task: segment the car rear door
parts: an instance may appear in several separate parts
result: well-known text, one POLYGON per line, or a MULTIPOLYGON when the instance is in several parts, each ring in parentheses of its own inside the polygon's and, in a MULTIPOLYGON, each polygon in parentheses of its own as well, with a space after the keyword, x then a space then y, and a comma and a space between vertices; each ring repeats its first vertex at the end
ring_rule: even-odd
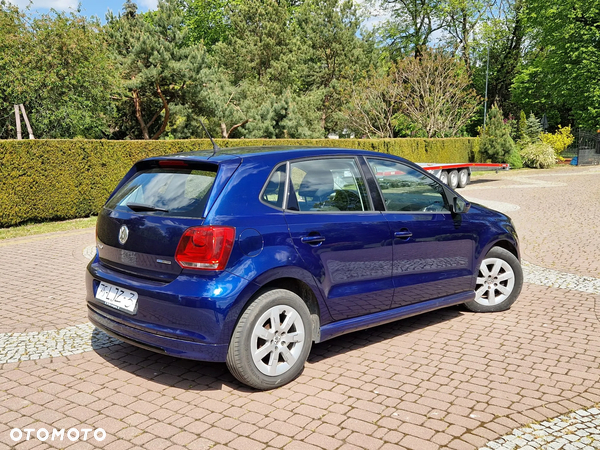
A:
POLYGON ((393 282, 395 290, 392 306, 397 307, 443 297, 472 290, 474 271, 474 249, 478 238, 474 228, 459 215, 452 214, 442 185, 438 180, 406 164, 383 158, 366 158, 377 180, 385 205, 384 217, 389 223, 393 245, 393 282))
POLYGON ((351 157, 308 159, 290 162, 290 193, 285 215, 294 245, 308 270, 313 275, 321 289, 332 317, 336 320, 359 316, 388 309, 392 300, 394 287, 391 280, 392 268, 392 250, 389 225, 380 212, 373 210, 357 160, 351 157))

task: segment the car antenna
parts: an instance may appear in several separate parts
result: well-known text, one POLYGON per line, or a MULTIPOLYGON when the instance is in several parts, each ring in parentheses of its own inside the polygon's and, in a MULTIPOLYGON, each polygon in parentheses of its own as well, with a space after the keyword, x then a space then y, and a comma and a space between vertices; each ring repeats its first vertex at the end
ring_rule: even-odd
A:
POLYGON ((199 119, 200 123, 206 134, 210 140, 213 145, 213 154, 210 156, 214 156, 220 148, 218 146, 208 131, 203 122, 201 119, 199 119))

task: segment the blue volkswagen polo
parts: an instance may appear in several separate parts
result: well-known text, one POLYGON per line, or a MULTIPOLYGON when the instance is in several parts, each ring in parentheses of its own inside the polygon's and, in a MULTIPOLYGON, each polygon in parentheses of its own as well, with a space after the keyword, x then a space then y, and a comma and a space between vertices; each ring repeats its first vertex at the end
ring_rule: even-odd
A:
POLYGON ((90 321, 99 328, 125 342, 160 353, 203 361, 224 362, 239 381, 258 389, 271 389, 289 382, 301 373, 312 345, 337 336, 459 303, 476 312, 506 311, 520 294, 523 279, 517 234, 508 216, 464 200, 461 196, 416 165, 401 158, 373 152, 347 149, 264 147, 188 153, 146 159, 136 163, 117 186, 100 213, 97 224, 97 254, 87 268, 87 302, 90 321))

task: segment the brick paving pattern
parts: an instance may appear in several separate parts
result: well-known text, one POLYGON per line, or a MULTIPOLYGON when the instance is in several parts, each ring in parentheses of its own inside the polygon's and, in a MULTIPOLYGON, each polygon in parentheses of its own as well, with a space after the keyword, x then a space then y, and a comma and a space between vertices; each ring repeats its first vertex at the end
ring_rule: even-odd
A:
POLYGON ((83 254, 83 249, 95 240, 93 229, 53 233, 50 240, 47 236, 36 236, 0 241, 0 266, 2 275, 0 279, 0 333, 29 332, 58 329, 87 322, 87 311, 82 306, 82 291, 85 269, 88 261, 83 254))
POLYGON ((600 176, 600 167, 586 168, 567 167, 550 171, 540 174, 535 171, 529 171, 523 176, 522 171, 501 173, 492 177, 475 178, 473 183, 462 190, 463 195, 483 199, 500 201, 519 205, 519 209, 508 213, 514 221, 522 243, 523 259, 543 267, 580 275, 600 278, 600 259, 598 255, 598 248, 600 232, 600 192, 598 180, 600 176))
MULTIPOLYGON (((553 439, 548 438, 546 448, 579 448, 575 444, 593 445, 587 441, 560 441, 577 432, 567 427, 583 424, 592 443, 599 416, 592 408, 600 401, 600 338, 598 319, 600 297, 593 290, 561 289, 550 279, 526 284, 519 300, 509 311, 497 314, 476 314, 454 307, 341 337, 314 346, 303 375, 282 389, 258 393, 238 384, 223 365, 176 359, 120 344, 78 354, 0 364, 0 449, 88 448, 125 449, 361 449, 427 449, 525 448, 533 442, 522 437, 535 434, 539 423, 550 437, 553 426, 565 429, 553 439), (13 429, 105 429, 105 440, 11 439, 13 429)), ((526 260, 537 266, 584 277, 599 278, 597 250, 600 246, 598 232, 600 179, 599 171, 570 169, 526 173, 527 183, 512 179, 509 174, 490 175, 464 190, 465 195, 520 206, 511 213, 518 227, 526 260), (517 189, 518 183, 534 187, 517 189)), ((93 231, 81 233, 0 242, 0 303, 0 333, 26 333, 60 329, 85 323, 83 273, 86 262, 82 251, 93 242, 93 231), (50 286, 61 285, 65 295, 50 299, 50 286)))

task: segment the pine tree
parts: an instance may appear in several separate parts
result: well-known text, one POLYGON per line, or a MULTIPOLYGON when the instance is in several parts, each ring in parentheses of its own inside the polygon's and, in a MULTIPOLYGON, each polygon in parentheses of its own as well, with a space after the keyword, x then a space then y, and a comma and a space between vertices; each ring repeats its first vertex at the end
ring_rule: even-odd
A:
POLYGON ((522 139, 525 144, 532 143, 540 142, 540 137, 543 130, 542 126, 540 122, 532 112, 527 120, 525 129, 523 131, 523 135, 522 139))
POLYGON ((175 123, 188 117, 193 121, 193 113, 189 109, 202 90, 201 73, 208 67, 207 56, 204 48, 201 44, 186 46, 188 30, 184 25, 183 12, 178 6, 177 0, 159 0, 157 10, 144 14, 137 14, 135 4, 127 0, 124 6, 124 14, 116 16, 109 13, 107 28, 114 60, 121 78, 120 94, 117 108, 122 117, 117 137, 141 137, 145 139, 158 139, 165 131, 170 122, 175 123), (176 111, 180 117, 170 117, 176 111))
POLYGON ((506 162, 509 157, 515 150, 515 144, 510 135, 510 126, 504 123, 502 112, 495 104, 489 113, 487 125, 481 134, 480 151, 484 159, 493 162, 499 163, 506 162))

